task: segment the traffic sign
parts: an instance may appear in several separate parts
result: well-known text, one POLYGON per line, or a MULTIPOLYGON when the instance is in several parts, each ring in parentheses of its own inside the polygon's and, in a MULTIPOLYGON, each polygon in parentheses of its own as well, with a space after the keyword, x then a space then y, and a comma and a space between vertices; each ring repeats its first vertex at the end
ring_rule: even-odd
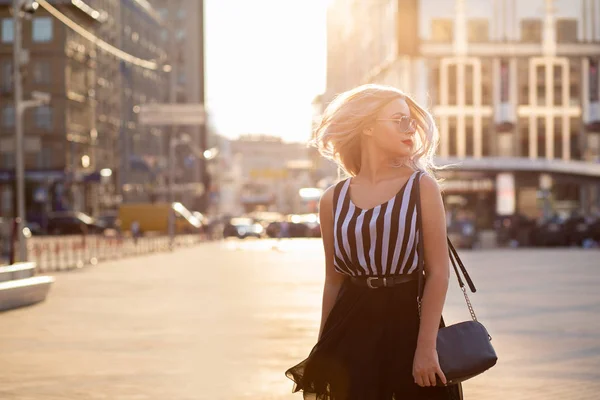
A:
POLYGON ((138 122, 143 125, 201 125, 205 123, 205 112, 203 104, 192 104, 188 103, 176 104, 165 104, 152 103, 139 105, 139 111, 138 122))

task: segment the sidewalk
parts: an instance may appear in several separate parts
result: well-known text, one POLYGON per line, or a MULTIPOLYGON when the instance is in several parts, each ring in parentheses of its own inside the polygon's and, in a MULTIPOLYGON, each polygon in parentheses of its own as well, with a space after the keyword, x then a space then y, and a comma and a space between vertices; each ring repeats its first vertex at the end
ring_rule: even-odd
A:
MULTIPOLYGON (((283 241, 279 243, 268 241, 229 241, 186 248, 173 253, 162 253, 108 262, 74 273, 58 274, 51 296, 41 305, 0 314, 0 365, 4 365, 0 395, 2 400, 105 400, 302 399, 301 394, 291 395, 292 383, 284 375, 285 369, 305 358, 314 343, 319 325, 323 273, 321 243, 317 240, 283 241)), ((600 392, 600 276, 597 251, 569 250, 504 250, 464 252, 464 260, 479 290, 472 298, 477 315, 490 331, 499 359, 497 367, 465 384, 465 400, 525 399, 530 400, 597 400, 600 392)), ((461 321, 469 316, 460 291, 452 280, 445 313, 448 323, 461 321)))

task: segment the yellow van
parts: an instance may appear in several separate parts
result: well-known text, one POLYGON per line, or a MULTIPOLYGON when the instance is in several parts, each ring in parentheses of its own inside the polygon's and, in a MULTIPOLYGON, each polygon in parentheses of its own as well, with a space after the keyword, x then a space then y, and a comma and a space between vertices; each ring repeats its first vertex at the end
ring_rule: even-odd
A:
POLYGON ((201 221, 195 216, 181 203, 176 202, 171 204, 167 203, 125 203, 120 205, 119 210, 119 218, 122 231, 130 231, 133 222, 138 221, 140 230, 144 233, 153 232, 168 234, 169 211, 173 210, 176 216, 175 225, 176 233, 193 233, 198 232, 201 227, 201 221))

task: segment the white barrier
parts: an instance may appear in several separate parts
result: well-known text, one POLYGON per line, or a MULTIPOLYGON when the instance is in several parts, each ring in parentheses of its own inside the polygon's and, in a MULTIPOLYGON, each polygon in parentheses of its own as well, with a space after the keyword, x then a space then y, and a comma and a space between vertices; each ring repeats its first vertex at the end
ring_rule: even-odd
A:
MULTIPOLYGON (((37 264, 37 268, 39 272, 69 270, 83 267, 87 265, 94 265, 102 261, 112 260, 170 250, 170 239, 166 236, 155 236, 141 237, 136 240, 130 237, 114 237, 98 235, 82 235, 78 236, 35 236, 28 240, 28 258, 37 264)), ((201 235, 180 235, 175 238, 174 248, 187 247, 203 242, 201 235)))

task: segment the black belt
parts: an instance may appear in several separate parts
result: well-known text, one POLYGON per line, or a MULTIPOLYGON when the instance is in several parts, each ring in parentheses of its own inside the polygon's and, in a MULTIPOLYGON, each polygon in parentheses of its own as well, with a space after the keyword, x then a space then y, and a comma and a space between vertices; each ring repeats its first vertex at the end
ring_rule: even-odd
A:
POLYGON ((372 289, 395 286, 399 284, 417 280, 418 278, 418 273, 414 273, 409 275, 403 275, 383 277, 350 277, 351 282, 357 285, 362 286, 366 286, 372 289))

